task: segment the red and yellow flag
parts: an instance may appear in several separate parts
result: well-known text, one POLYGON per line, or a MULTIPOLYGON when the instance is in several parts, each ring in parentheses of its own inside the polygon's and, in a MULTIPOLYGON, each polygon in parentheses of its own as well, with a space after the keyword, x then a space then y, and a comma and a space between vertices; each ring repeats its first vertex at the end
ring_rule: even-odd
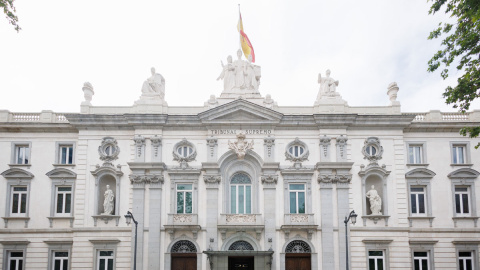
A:
POLYGON ((241 14, 239 11, 239 21, 237 27, 238 30, 240 34, 240 44, 244 54, 247 59, 249 58, 249 54, 250 56, 251 54, 252 62, 255 62, 255 55, 253 47, 248 37, 244 32, 242 19, 241 14))

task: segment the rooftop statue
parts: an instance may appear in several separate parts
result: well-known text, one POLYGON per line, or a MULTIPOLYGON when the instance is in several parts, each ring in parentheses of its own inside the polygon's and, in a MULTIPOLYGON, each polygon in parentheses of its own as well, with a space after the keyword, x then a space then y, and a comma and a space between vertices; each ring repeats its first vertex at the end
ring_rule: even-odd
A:
POLYGON ((238 59, 232 62, 232 57, 228 56, 226 66, 221 61, 222 67, 222 71, 217 80, 224 79, 224 93, 234 93, 238 94, 249 93, 258 93, 258 88, 260 83, 261 71, 260 66, 255 65, 251 62, 252 60, 250 55, 248 61, 242 60, 242 51, 239 49, 237 52, 238 59))
POLYGON ((134 103, 139 104, 160 104, 166 106, 167 104, 164 99, 165 99, 165 81, 164 77, 160 74, 155 72, 155 68, 151 67, 151 73, 152 75, 143 82, 142 89, 142 94, 139 100, 134 103))
POLYGON ((333 78, 330 77, 330 70, 326 70, 326 77, 322 77, 320 72, 318 78, 318 82, 320 86, 319 96, 335 96, 336 94, 336 88, 339 84, 339 83, 338 79, 336 82, 333 78))

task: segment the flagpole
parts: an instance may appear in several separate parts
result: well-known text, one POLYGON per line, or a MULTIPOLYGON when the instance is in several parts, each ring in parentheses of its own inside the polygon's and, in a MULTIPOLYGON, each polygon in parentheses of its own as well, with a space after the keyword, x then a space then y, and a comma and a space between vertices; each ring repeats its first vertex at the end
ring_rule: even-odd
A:
MULTIPOLYGON (((238 26, 241 20, 240 4, 238 4, 239 18, 239 23, 237 23, 238 26)), ((239 31, 239 49, 242 50, 241 41, 241 35, 239 31)), ((237 29, 238 31, 240 30, 238 29, 237 29)))

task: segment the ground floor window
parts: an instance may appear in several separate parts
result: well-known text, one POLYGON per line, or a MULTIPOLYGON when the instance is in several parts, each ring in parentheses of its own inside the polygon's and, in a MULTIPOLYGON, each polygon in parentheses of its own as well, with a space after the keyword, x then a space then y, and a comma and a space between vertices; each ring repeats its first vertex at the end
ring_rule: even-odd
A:
POLYGON ((98 264, 97 262, 98 267, 97 270, 113 270, 114 268, 114 253, 113 251, 99 250, 98 253, 98 264))
POLYGON ((24 255, 22 251, 10 251, 8 252, 7 269, 10 270, 22 270, 24 269, 23 265, 24 259, 24 255))
POLYGON ((460 251, 459 254, 459 269, 462 270, 473 270, 473 252, 469 251, 460 251))
POLYGON ((384 256, 384 252, 380 250, 371 250, 369 251, 368 252, 369 266, 369 270, 383 270, 385 269, 384 256))
POLYGON ((68 260, 69 256, 68 251, 54 251, 53 254, 53 270, 68 270, 68 260))
POLYGON ((424 251, 425 252, 417 252, 415 251, 413 252, 414 256, 414 270, 428 270, 430 269, 429 264, 429 256, 428 252, 424 251))

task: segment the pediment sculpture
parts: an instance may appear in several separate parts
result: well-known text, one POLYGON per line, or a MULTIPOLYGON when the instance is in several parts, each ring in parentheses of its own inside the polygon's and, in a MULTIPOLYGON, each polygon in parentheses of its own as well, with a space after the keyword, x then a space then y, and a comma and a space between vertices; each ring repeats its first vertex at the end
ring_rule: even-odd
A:
POLYGON ((261 67, 252 63, 251 55, 248 60, 249 61, 242 60, 242 51, 239 49, 237 52, 238 59, 232 62, 232 56, 227 56, 227 63, 225 64, 221 62, 222 67, 222 71, 217 80, 224 80, 224 89, 223 93, 235 93, 239 94, 246 93, 259 93, 258 90, 260 84, 261 72, 261 67))
POLYGON ((246 135, 243 133, 239 133, 237 136, 237 141, 232 143, 233 142, 228 141, 229 149, 230 149, 234 150, 237 155, 239 159, 244 159, 244 158, 248 149, 253 149, 253 144, 254 144, 253 140, 250 142, 245 141, 246 135))

